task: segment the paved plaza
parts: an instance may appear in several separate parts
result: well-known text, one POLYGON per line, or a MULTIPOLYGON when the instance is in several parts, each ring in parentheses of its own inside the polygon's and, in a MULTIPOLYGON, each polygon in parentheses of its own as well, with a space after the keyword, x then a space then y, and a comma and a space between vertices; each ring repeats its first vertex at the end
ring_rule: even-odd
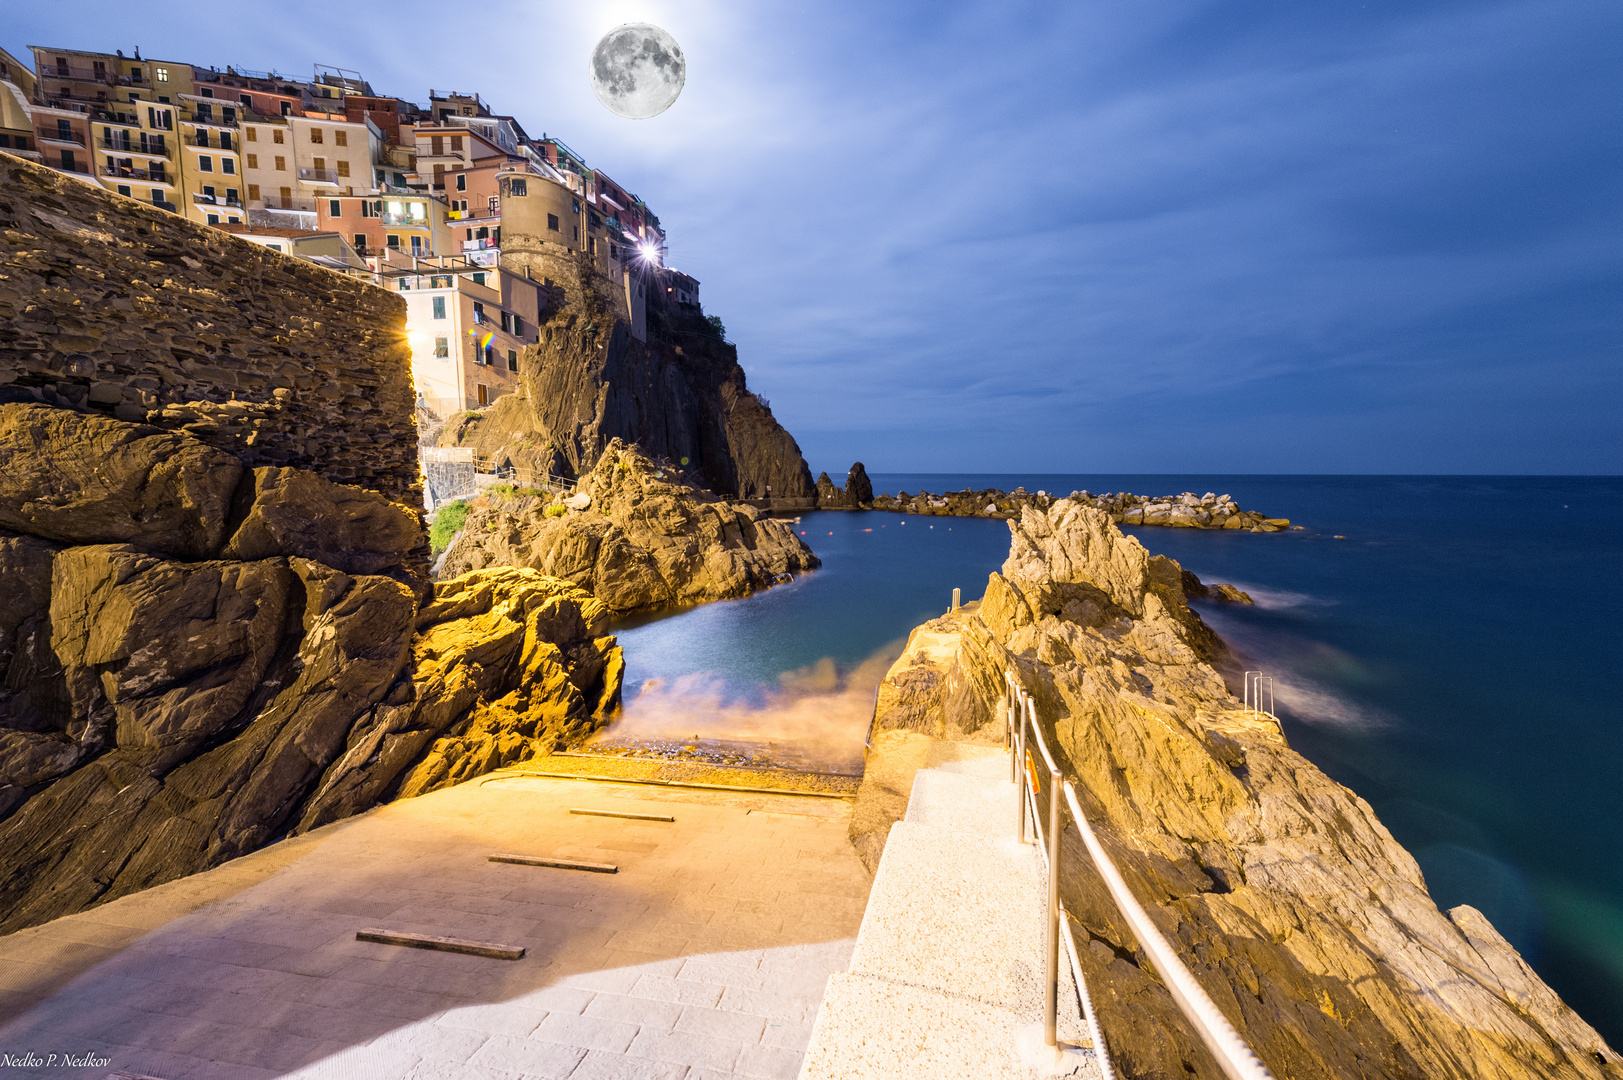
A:
POLYGON ((840 799, 705 791, 501 774, 372 811, 195 876, 0 939, 0 1054, 58 1057, 51 1065, 6 1068, 11 1077, 105 1076, 117 1070, 169 1080, 288 1077, 639 1080, 796 1077, 830 973, 847 970, 871 883, 847 838, 850 804, 840 799), (365 927, 523 946, 524 958, 508 961, 355 941, 365 927), (618 864, 613 875, 487 861, 499 852, 618 864), (570 814, 571 807, 674 816, 669 823, 570 814), (65 1056, 87 1054, 99 1064, 63 1068, 65 1056))

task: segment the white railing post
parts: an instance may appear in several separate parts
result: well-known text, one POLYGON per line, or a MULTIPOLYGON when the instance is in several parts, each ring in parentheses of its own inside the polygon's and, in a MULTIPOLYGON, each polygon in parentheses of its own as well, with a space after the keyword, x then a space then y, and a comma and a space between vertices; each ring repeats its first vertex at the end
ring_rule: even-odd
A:
POLYGON ((1059 933, 1060 906, 1059 897, 1060 792, 1062 779, 1058 769, 1051 767, 1048 836, 1049 859, 1048 874, 1048 904, 1046 936, 1045 1037, 1047 1046, 1057 1047, 1057 1024, 1059 933))
POLYGON ((1018 715, 1015 745, 1015 756, 1017 776, 1017 841, 1023 845, 1026 841, 1026 795, 1027 773, 1025 766, 1026 752, 1025 695, 1022 690, 1018 715))

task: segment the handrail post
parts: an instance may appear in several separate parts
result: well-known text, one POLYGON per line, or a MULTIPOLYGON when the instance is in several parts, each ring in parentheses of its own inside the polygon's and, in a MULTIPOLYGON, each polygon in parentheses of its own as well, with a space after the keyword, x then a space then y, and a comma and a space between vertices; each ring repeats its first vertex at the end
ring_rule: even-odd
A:
POLYGON ((1059 969, 1058 964, 1060 919, 1059 890, 1060 806, 1061 774, 1057 768, 1051 768, 1048 837, 1049 854, 1048 865, 1048 910, 1046 944, 1045 1030, 1046 1046, 1057 1047, 1057 1012, 1059 969))
MULTIPOLYGON (((1015 749, 1017 802, 1017 841, 1023 845, 1026 841, 1026 793, 1027 775, 1025 767, 1026 747, 1025 712, 1022 707, 1018 714, 1018 725, 1016 731, 1015 749)), ((1025 696, 1022 692, 1021 701, 1023 706, 1025 696)))

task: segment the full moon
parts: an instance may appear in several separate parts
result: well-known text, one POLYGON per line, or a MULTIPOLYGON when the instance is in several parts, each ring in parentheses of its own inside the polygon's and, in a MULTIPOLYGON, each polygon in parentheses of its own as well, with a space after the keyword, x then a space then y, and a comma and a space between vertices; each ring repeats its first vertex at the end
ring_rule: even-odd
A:
POLYGON ((670 34, 658 27, 643 22, 619 26, 605 34, 591 54, 590 75, 594 93, 604 106, 619 116, 631 119, 647 119, 662 113, 675 102, 685 83, 686 66, 682 51, 670 34))

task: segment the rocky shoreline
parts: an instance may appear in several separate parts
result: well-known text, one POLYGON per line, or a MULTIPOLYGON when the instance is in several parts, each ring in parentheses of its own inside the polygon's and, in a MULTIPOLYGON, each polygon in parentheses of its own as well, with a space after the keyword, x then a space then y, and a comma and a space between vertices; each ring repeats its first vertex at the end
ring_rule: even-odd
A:
MULTIPOLYGON (((1098 835, 1150 916, 1238 1031, 1278 1076, 1486 1079, 1623 1077, 1623 1059, 1549 988, 1479 911, 1466 905, 1439 911, 1414 860, 1362 800, 1291 749, 1273 719, 1244 711, 1226 683, 1235 658, 1186 602, 1195 588, 1224 596, 1224 587, 1199 585, 1171 559, 1151 555, 1104 511, 1079 499, 1025 507, 1011 528, 1011 553, 981 600, 917 628, 881 686, 874 724, 876 750, 853 817, 852 842, 870 858, 899 813, 925 739, 1003 744, 1003 672, 1011 671, 1032 696, 1048 741, 1098 835)), ((1109 1049, 1122 1075, 1220 1077, 1112 903, 1081 844, 1065 836, 1060 889, 1109 1049)))
POLYGON ((1047 511, 1063 498, 1077 505, 1088 505, 1107 513, 1115 524, 1274 532, 1301 528, 1286 518, 1277 518, 1240 508, 1229 495, 1184 493, 1153 497, 1123 492, 1097 494, 1076 490, 1065 496, 1018 487, 1011 491, 996 489, 969 489, 939 493, 924 492, 875 495, 862 463, 853 463, 844 488, 834 485, 826 472, 819 475, 815 485, 818 509, 868 509, 924 516, 970 517, 1016 520, 1027 506, 1047 511))

